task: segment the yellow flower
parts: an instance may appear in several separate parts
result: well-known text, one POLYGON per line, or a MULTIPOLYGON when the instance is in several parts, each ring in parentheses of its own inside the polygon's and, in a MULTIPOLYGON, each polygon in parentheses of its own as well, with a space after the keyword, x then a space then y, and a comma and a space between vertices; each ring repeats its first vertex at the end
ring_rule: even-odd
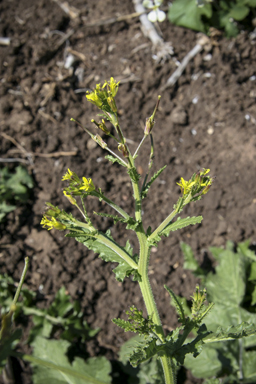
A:
POLYGON ((95 188, 95 187, 93 183, 92 179, 88 179, 88 180, 84 177, 82 177, 83 182, 79 189, 80 190, 85 190, 87 192, 91 192, 96 189, 95 188))
POLYGON ((59 222, 53 217, 50 220, 45 216, 44 215, 40 223, 43 227, 44 228, 49 227, 48 230, 50 230, 54 228, 59 229, 57 230, 62 230, 66 229, 66 226, 63 224, 59 222))
POLYGON ((180 183, 177 183, 177 185, 179 185, 183 194, 184 195, 188 194, 191 190, 194 185, 195 185, 195 181, 190 181, 192 180, 186 181, 182 178, 181 177, 180 183))
POLYGON ((101 108, 102 104, 102 101, 99 94, 98 95, 98 91, 97 87, 98 89, 100 85, 99 83, 96 87, 96 89, 92 92, 85 96, 87 97, 85 98, 89 99, 87 100, 94 104, 98 107, 101 108))
POLYGON ((66 174, 62 177, 62 181, 66 180, 70 180, 72 177, 73 173, 69 168, 67 173, 66 171, 66 174))

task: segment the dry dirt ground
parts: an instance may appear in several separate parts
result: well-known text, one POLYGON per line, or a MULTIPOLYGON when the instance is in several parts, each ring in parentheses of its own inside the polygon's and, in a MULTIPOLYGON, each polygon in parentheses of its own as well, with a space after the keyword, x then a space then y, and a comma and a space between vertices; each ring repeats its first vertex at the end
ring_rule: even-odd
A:
MULTIPOLYGON (((177 67, 174 60, 179 61, 196 45, 196 33, 164 22, 161 27, 164 40, 173 43, 174 57, 164 63, 154 61, 151 42, 142 34, 139 18, 98 26, 89 26, 97 21, 134 12, 133 1, 102 0, 96 1, 72 0, 73 14, 67 15, 54 0, 12 0, 0 2, 1 18, 0 35, 12 38, 10 46, 0 46, 1 102, 0 115, 1 145, 1 157, 30 159, 29 169, 35 181, 33 195, 27 205, 9 214, 5 223, 1 225, 1 246, 0 272, 9 274, 15 279, 19 279, 25 255, 30 257, 30 266, 26 281, 27 286, 36 291, 40 288, 46 302, 50 301, 63 284, 71 296, 81 301, 88 324, 104 329, 97 335, 97 342, 88 347, 91 355, 97 355, 101 349, 112 358, 116 357, 119 347, 129 336, 112 324, 111 319, 119 316, 132 304, 144 309, 138 285, 127 278, 123 284, 117 282, 112 271, 113 265, 104 262, 73 239, 65 238, 63 232, 42 230, 40 224, 45 202, 50 202, 77 215, 63 195, 61 177, 69 168, 81 176, 91 177, 96 185, 128 212, 133 213, 132 192, 128 177, 118 165, 112 165, 104 158, 105 152, 99 147, 95 147, 87 134, 70 120, 71 116, 93 129, 90 119, 96 118, 97 108, 86 101, 84 88, 91 88, 112 76, 121 81, 117 99, 119 118, 131 149, 135 150, 142 137, 145 120, 152 112, 158 95, 163 94, 154 129, 155 155, 153 172, 166 164, 167 168, 152 188, 143 206, 145 225, 154 227, 162 221, 171 210, 181 191, 176 184, 182 175, 186 180, 201 167, 209 168, 216 179, 208 195, 202 200, 184 210, 183 215, 201 215, 205 218, 200 226, 189 227, 164 239, 152 255, 150 263, 150 278, 162 321, 168 331, 178 323, 163 286, 167 284, 177 294, 190 298, 197 281, 189 272, 183 270, 183 258, 179 243, 184 241, 191 245, 200 263, 209 262, 208 246, 224 246, 227 240, 238 242, 249 238, 255 244, 256 204, 255 157, 256 143, 256 40, 250 39, 246 31, 230 41, 221 36, 214 40, 210 52, 201 51, 189 64, 174 87, 159 91, 177 67), (74 70, 64 69, 64 63, 69 50, 75 51, 74 70), (23 151, 6 136, 7 134, 23 147, 23 151), (59 152, 56 156, 42 156, 59 152)), ((111 228, 113 237, 123 245, 129 236, 136 250, 136 239, 120 225, 114 226, 110 219, 93 218, 102 231, 111 228)), ((146 142, 137 161, 142 178, 146 174, 150 145, 146 142)), ((98 201, 92 199, 88 201, 89 211, 105 209, 98 201)))

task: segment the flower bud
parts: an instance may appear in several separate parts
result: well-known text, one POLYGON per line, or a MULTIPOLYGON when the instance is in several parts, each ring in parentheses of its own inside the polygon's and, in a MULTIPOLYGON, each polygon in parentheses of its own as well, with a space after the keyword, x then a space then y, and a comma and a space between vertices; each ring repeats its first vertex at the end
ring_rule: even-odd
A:
POLYGON ((75 199, 70 195, 65 192, 67 191, 63 191, 63 193, 67 199, 68 199, 71 204, 76 205, 77 205, 77 203, 75 199))
POLYGON ((155 122, 152 118, 152 116, 148 118, 147 117, 145 126, 144 131, 144 135, 149 135, 152 130, 153 126, 154 126, 155 122))
POLYGON ((117 112, 117 109, 115 101, 113 97, 111 96, 110 95, 107 99, 107 101, 112 111, 115 113, 117 112))
POLYGON ((118 150, 122 153, 124 157, 128 158, 129 157, 129 153, 126 145, 125 144, 121 144, 121 142, 118 146, 118 150))

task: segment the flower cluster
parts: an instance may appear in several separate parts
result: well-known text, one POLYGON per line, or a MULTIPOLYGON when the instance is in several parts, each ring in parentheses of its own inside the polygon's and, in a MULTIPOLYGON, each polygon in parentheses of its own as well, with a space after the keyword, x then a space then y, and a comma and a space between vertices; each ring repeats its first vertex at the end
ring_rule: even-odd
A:
POLYGON ((82 177, 82 182, 76 173, 69 170, 68 168, 68 170, 62 179, 63 181, 67 180, 69 182, 69 186, 63 191, 64 195, 69 199, 72 204, 76 205, 76 202, 72 195, 82 195, 86 193, 88 194, 95 190, 95 187, 91 178, 88 179, 84 177, 82 177))
POLYGON ((43 227, 44 228, 48 228, 46 229, 50 230, 54 228, 60 230, 64 230, 66 229, 66 225, 63 224, 58 221, 53 217, 48 218, 46 217, 48 216, 44 215, 40 223, 43 227))
POLYGON ((157 22, 162 22, 165 20, 166 16, 165 12, 159 9, 162 3, 162 0, 154 0, 154 2, 151 0, 144 0, 143 3, 143 7, 144 5, 147 9, 148 8, 153 10, 149 12, 148 17, 149 21, 150 21, 153 23, 157 22))
POLYGON ((195 174, 194 174, 190 180, 186 181, 182 178, 181 179, 179 183, 176 183, 180 186, 183 196, 187 196, 187 195, 191 194, 191 198, 198 194, 202 195, 207 193, 212 183, 213 179, 213 178, 209 176, 205 176, 210 172, 210 169, 202 169, 202 170, 195 174))
POLYGON ((103 111, 110 113, 116 113, 117 109, 115 101, 115 97, 117 93, 119 86, 119 82, 116 82, 113 77, 111 77, 109 82, 105 81, 105 82, 102 87, 101 84, 97 84, 95 89, 90 93, 86 95, 87 100, 94 104, 95 105, 100 109, 103 111))

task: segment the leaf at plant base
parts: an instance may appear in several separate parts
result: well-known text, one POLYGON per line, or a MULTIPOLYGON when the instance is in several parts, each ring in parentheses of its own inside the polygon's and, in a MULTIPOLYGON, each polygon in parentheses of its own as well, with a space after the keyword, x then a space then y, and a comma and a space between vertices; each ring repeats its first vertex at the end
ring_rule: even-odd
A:
POLYGON ((194 254, 191 247, 187 244, 185 242, 181 242, 180 245, 183 253, 184 259, 184 263, 183 268, 186 269, 193 271, 194 275, 198 277, 202 277, 206 274, 202 268, 200 268, 198 263, 194 256, 194 254))
POLYGON ((142 199, 146 197, 150 187, 152 184, 157 178, 162 173, 166 167, 167 166, 164 166, 153 175, 150 180, 145 186, 141 193, 141 197, 142 199))
POLYGON ((169 9, 168 15, 169 21, 177 25, 185 27, 190 28, 197 31, 206 32, 206 27, 201 18, 204 16, 211 19, 212 13, 212 6, 208 3, 201 7, 197 7, 196 1, 188 0, 175 0, 172 5, 169 9))
POLYGON ((8 356, 10 356, 11 353, 17 344, 22 335, 22 331, 21 329, 17 329, 8 336, 4 338, 0 341, 0 367, 2 367, 5 365, 5 361, 8 356))
POLYGON ((252 7, 256 7, 256 0, 246 0, 246 2, 245 2, 248 6, 252 7))
POLYGON ((243 374, 247 381, 251 383, 256 382, 256 351, 245 351, 243 355, 243 374))
MULTIPOLYGON (((118 267, 112 270, 116 275, 116 279, 121 282, 123 281, 126 276, 130 276, 134 271, 132 267, 114 251, 109 247, 96 239, 97 238, 87 236, 87 235, 76 234, 75 238, 79 242, 83 243, 88 249, 92 250, 96 253, 98 253, 100 258, 107 262, 119 263, 118 267)), ((113 239, 109 231, 107 231, 106 234, 101 234, 109 240, 115 244, 116 244, 113 239)), ((124 251, 128 253, 129 256, 133 256, 130 254, 131 250, 131 246, 126 244, 126 247, 121 247, 124 251)))
POLYGON ((250 273, 249 280, 250 281, 256 281, 256 262, 252 262, 254 263, 251 263, 250 273))
POLYGON ((168 225, 161 231, 160 235, 169 236, 169 235, 171 231, 175 231, 179 229, 184 228, 190 225, 200 224, 203 219, 204 218, 201 216, 196 217, 189 217, 182 219, 180 217, 174 222, 168 225))
POLYGON ((248 14, 250 11, 249 7, 248 7, 244 5, 233 4, 231 3, 230 17, 231 17, 235 20, 240 21, 244 19, 248 14))
POLYGON ((144 341, 144 336, 137 335, 130 339, 122 345, 119 354, 119 358, 123 365, 122 369, 125 373, 129 375, 129 384, 162 384, 164 383, 162 367, 158 365, 158 360, 154 358, 145 362, 141 364, 136 368, 132 367, 129 362, 129 358, 134 348, 138 347, 140 343, 144 341))
POLYGON ((185 358, 185 364, 184 362, 185 367, 191 371, 192 375, 198 378, 208 378, 212 376, 215 376, 221 371, 222 365, 218 358, 218 351, 213 348, 203 348, 201 354, 195 359, 191 354, 187 354, 185 358))
POLYGON ((88 359, 86 362, 80 358, 75 358, 71 365, 66 355, 67 351, 71 344, 69 342, 62 340, 48 340, 38 336, 32 344, 34 348, 32 356, 40 360, 32 362, 33 366, 33 384, 43 384, 47 383, 54 384, 97 384, 110 383, 111 379, 110 375, 111 367, 110 363, 105 357, 93 358, 88 359), (55 364, 55 367, 48 365, 47 367, 47 363, 55 364))
POLYGON ((249 249, 250 243, 251 243, 250 240, 245 241, 240 243, 239 242, 237 248, 237 252, 243 256, 244 256, 250 260, 250 261, 252 260, 256 262, 256 257, 255 252, 249 249))
POLYGON ((251 305, 255 305, 256 303, 256 287, 255 285, 253 292, 252 291, 252 296, 251 305))

